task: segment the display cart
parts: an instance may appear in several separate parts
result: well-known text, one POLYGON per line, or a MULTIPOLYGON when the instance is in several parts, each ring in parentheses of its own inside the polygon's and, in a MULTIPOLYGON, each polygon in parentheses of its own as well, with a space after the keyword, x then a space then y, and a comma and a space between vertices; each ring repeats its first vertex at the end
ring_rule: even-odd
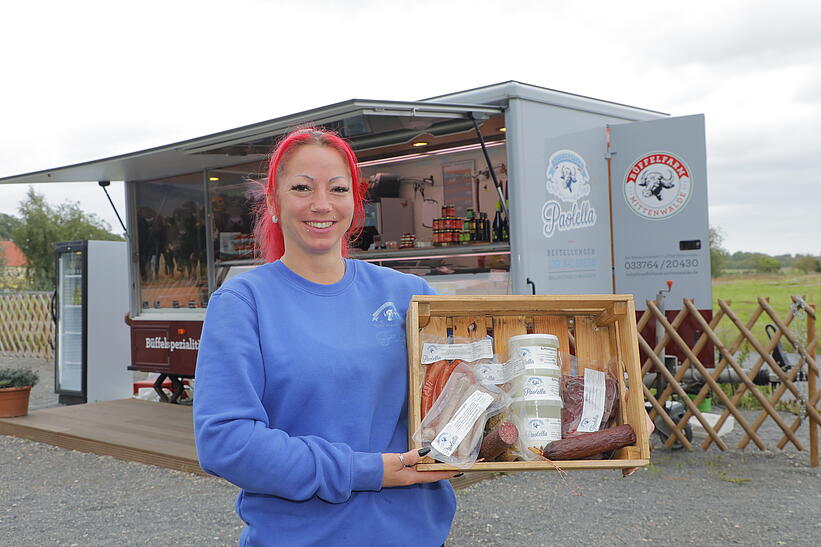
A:
MULTIPOLYGON (((178 143, 96 161, 0 179, 0 184, 125 180, 132 306, 126 319, 131 331, 132 370, 160 373, 156 390, 167 377, 173 380, 172 403, 183 393, 182 379, 194 377, 201 328, 210 294, 228 278, 254 266, 253 209, 260 202, 267 157, 279 137, 305 123, 333 129, 351 142, 370 185, 366 230, 349 256, 425 277, 440 294, 633 294, 639 311, 672 279, 667 310, 675 313, 674 303, 690 297, 709 321, 711 314, 706 169, 703 115, 672 118, 662 113, 511 81, 414 102, 351 100, 178 143)), ((685 338, 699 334, 686 323, 678 328, 685 338)))

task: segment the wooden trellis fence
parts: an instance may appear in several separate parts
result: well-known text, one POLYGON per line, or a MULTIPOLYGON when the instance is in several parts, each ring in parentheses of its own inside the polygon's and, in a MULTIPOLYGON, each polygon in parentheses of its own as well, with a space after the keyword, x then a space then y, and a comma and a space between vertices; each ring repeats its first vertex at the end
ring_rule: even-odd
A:
POLYGON ((691 300, 685 299, 684 306, 671 322, 652 300, 647 302, 648 309, 640 318, 638 324, 639 333, 652 321, 664 326, 664 334, 654 348, 639 334, 640 350, 646 358, 642 368, 644 375, 654 369, 668 382, 662 393, 655 395, 643 385, 645 398, 652 404, 651 418, 660 417, 672 432, 663 445, 668 448, 677 442, 686 448, 693 448, 682 431, 690 418, 695 417, 703 427, 707 435, 700 447, 706 450, 713 442, 722 450, 729 448, 717 433, 731 414, 746 434, 738 447, 743 449, 751 441, 761 450, 769 449, 756 432, 767 418, 773 419, 784 434, 776 448, 782 449, 789 441, 799 450, 804 450, 804 444, 794 435, 805 418, 809 427, 810 465, 819 466, 818 430, 821 420, 817 407, 821 393, 817 385, 819 370, 815 355, 817 345, 815 306, 807 304, 802 298, 794 296, 792 308, 784 319, 779 317, 765 298, 757 298, 758 306, 747 322, 743 323, 732 309, 728 301, 719 300, 717 312, 709 323, 702 317, 691 300), (771 354, 782 338, 786 338, 799 354, 799 361, 785 372, 771 354), (801 414, 788 425, 775 408, 787 390, 792 394, 801 407, 801 414), (768 397, 756 388, 753 379, 765 365, 778 378, 780 386, 768 397), (712 392, 724 409, 717 423, 711 426, 697 407, 712 392), (763 408, 753 424, 747 421, 738 409, 737 404, 745 392, 749 392, 763 408), (696 320, 703 330, 703 334, 691 348, 676 331, 688 316, 696 320), (691 400, 680 384, 690 367, 696 369, 704 381, 695 399, 691 400), (751 331, 764 314, 778 330, 766 344, 758 341, 751 331), (717 383, 726 366, 734 370, 741 385, 732 397, 726 394, 717 383), (665 367, 659 355, 666 348, 675 348, 686 356, 674 374, 665 367), (675 423, 662 406, 674 392, 686 407, 686 414, 675 423), (755 350, 759 357, 751 369, 744 369, 734 356, 745 341, 755 350), (707 369, 697 357, 709 341, 713 343, 721 358, 715 368, 707 369), (716 333, 717 326, 726 319, 738 333, 727 347, 716 333), (803 394, 795 382, 802 369, 807 371, 807 395, 803 394), (790 328, 797 317, 801 317, 798 329, 790 328))
POLYGON ((53 359, 54 327, 51 316, 51 292, 21 292, 19 293, 0 293, 0 355, 7 357, 53 359))

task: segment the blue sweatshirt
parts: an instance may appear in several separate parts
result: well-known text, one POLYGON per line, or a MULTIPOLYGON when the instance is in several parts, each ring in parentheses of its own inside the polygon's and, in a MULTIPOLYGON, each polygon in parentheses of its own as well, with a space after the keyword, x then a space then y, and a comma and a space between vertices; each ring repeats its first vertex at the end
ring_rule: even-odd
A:
POLYGON ((294 273, 279 261, 264 265, 229 280, 210 297, 197 360, 194 406, 195 437, 201 468, 242 488, 235 509, 247 526, 241 535, 241 545, 441 545, 447 538, 455 510, 455 496, 448 482, 382 489, 382 453, 407 451, 407 356, 405 342, 405 316, 411 295, 434 293, 424 279, 355 260, 347 260, 344 278, 331 286, 312 283, 294 273))

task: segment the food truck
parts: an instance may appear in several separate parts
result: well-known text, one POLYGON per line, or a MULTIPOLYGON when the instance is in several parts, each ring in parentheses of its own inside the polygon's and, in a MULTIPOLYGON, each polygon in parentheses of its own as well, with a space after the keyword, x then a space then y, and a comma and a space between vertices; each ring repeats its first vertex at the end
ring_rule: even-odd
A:
MULTIPOLYGON (((424 277, 440 294, 634 294, 638 311, 664 290, 669 314, 681 308, 682 298, 691 298, 709 321, 711 306, 704 116, 672 117, 658 112, 511 81, 417 101, 350 100, 165 146, 104 159, 0 179, 0 183, 29 183, 124 180, 125 184, 131 294, 127 318, 131 333, 132 370, 155 372, 173 380, 175 399, 182 390, 182 378, 193 378, 201 328, 210 294, 230 277, 255 266, 253 227, 265 178, 267 157, 279 137, 306 123, 335 130, 352 144, 369 185, 366 226, 348 256, 424 277)), ((695 322, 678 327, 684 338, 699 336, 695 322)))

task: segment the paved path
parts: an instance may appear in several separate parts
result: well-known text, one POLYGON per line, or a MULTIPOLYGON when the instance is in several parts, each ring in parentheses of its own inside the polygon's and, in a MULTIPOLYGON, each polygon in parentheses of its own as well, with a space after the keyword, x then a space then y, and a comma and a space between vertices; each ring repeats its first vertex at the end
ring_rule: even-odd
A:
MULTIPOLYGON (((584 471, 561 476, 555 473, 519 473, 476 484, 457 492, 459 507, 448 545, 508 545, 512 546, 567 545, 638 545, 667 542, 677 544, 816 545, 821 537, 821 468, 809 468, 807 451, 759 452, 750 445, 747 450, 675 452, 655 450, 651 466, 624 480, 617 471, 584 471)), ((242 524, 232 511, 236 488, 222 481, 73 451, 0 435, 0 545, 215 545, 236 545, 242 524)), ((42 377, 31 402, 35 408, 57 405, 47 364, 34 363, 42 377)), ((774 444, 781 435, 776 426, 768 419, 760 431, 767 444, 774 444)), ((725 438, 732 447, 742 438, 737 428, 725 438)), ((806 441, 808 428, 804 424, 797 434, 806 441)), ((790 423, 793 415, 783 414, 790 423)), ((752 419, 757 414, 745 412, 752 419)))

